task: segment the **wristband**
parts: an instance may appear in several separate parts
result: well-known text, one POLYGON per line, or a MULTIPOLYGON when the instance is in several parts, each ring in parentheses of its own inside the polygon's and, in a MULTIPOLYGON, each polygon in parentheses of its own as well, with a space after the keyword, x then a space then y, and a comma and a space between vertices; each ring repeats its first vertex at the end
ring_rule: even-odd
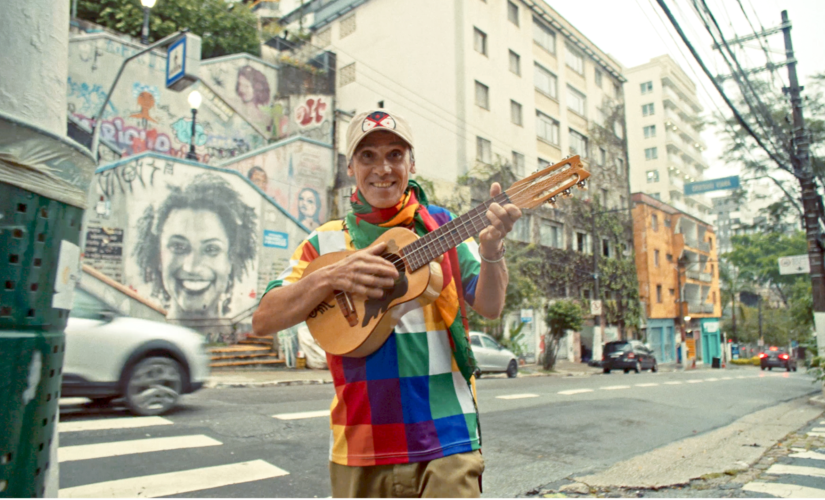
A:
POLYGON ((503 243, 502 245, 502 249, 497 259, 488 259, 484 257, 483 253, 479 251, 479 255, 482 261, 489 263, 497 263, 503 260, 506 252, 506 247, 503 243))

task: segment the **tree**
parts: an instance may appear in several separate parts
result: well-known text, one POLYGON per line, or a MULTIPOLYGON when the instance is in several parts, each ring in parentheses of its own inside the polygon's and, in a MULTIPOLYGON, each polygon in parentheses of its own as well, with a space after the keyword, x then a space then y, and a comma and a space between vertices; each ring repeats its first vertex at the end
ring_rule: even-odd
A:
MULTIPOLYGON (((231 3, 225 0, 159 0, 150 13, 150 42, 160 39, 184 28, 189 28, 191 32, 202 37, 202 59, 244 52, 259 56, 261 42, 257 29, 257 18, 248 7, 240 3, 231 3)), ((142 29, 144 14, 139 0, 78 0, 77 15, 81 18, 125 34, 139 37, 142 29)))
POLYGON ((559 346, 559 341, 565 334, 567 330, 581 330, 583 319, 583 312, 580 306, 575 302, 571 300, 558 300, 551 303, 546 307, 545 314, 545 321, 548 327, 548 331, 545 336, 545 349, 543 366, 545 370, 550 370, 554 367, 559 346))

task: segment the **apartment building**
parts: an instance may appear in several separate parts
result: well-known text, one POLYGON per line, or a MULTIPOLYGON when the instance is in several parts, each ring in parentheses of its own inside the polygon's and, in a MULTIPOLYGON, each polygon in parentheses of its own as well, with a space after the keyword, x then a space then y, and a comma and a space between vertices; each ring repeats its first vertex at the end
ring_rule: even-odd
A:
POLYGON ((660 362, 673 362, 679 357, 684 361, 684 346, 687 339, 694 338, 697 360, 708 362, 720 354, 720 341, 719 320, 721 313, 716 234, 712 226, 649 195, 642 193, 632 193, 635 258, 639 284, 639 293, 647 312, 647 338, 654 348, 660 362), (680 328, 683 323, 685 328, 684 336, 680 328))
POLYGON ((684 196, 684 184, 704 180, 708 164, 702 154, 708 148, 700 135, 701 123, 699 116, 703 109, 696 95, 696 85, 668 54, 651 59, 648 63, 625 70, 627 83, 625 92, 628 151, 630 162, 630 182, 632 191, 645 193, 701 220, 708 221, 712 212, 712 205, 705 195, 684 196))

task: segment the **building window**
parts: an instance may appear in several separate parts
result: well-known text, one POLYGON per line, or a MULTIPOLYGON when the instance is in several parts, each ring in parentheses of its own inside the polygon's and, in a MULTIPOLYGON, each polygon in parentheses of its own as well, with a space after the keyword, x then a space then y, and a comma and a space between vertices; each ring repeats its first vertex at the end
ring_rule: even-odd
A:
POLYGON ((607 239, 602 239, 602 253, 604 257, 609 258, 610 258, 610 247, 609 240, 607 239))
POLYGON ((641 83, 640 88, 641 86, 641 94, 645 94, 649 93, 653 91, 653 85, 652 81, 648 81, 648 82, 641 83))
POLYGON ((714 264, 711 264, 711 276, 713 276, 715 272, 715 269, 714 264))
POLYGON ((342 87, 348 84, 355 82, 356 74, 356 69, 355 62, 353 62, 340 68, 339 73, 339 87, 342 87))
POLYGON ((487 164, 491 164, 492 162, 491 145, 490 141, 481 137, 477 137, 477 160, 487 164))
POLYGON ((647 126, 643 127, 644 137, 647 138, 651 138, 656 136, 656 126, 654 125, 649 125, 651 126, 647 126))
POLYGON ((651 148, 647 148, 643 151, 645 151, 645 156, 646 160, 650 160, 657 159, 658 157, 657 151, 657 147, 653 147, 651 148))
POLYGON ((563 248, 563 227, 550 221, 542 220, 540 227, 540 244, 544 246, 555 248, 563 248))
POLYGON ((608 190, 604 188, 600 189, 601 194, 600 201, 602 205, 602 206, 606 208, 608 204, 608 190))
POLYGON ((510 49, 509 54, 509 68, 511 72, 517 75, 521 76, 520 65, 520 56, 516 53, 510 49))
POLYGON ((623 137, 623 126, 618 119, 613 124, 613 130, 614 134, 617 138, 622 139, 623 137))
POLYGON ((331 29, 329 27, 317 33, 315 41, 315 44, 320 48, 326 47, 330 45, 331 41, 331 29))
POLYGON ((617 83, 614 83, 614 95, 616 100, 620 100, 621 98, 621 85, 617 83))
POLYGON ((643 116, 650 116, 654 115, 654 103, 650 103, 648 104, 644 104, 642 107, 642 112, 643 116))
POLYGON ((664 219, 664 223, 665 227, 671 227, 671 220, 669 217, 665 217, 664 219))
POLYGON ((550 162, 544 159, 539 157, 538 160, 538 169, 539 171, 553 164, 550 163, 550 162))
POLYGON ((600 89, 602 85, 602 75, 603 77, 601 70, 597 68, 595 68, 594 79, 596 85, 597 85, 600 89))
POLYGON ((711 238, 710 237, 708 241, 710 250, 713 250, 713 239, 711 238))
MULTIPOLYGON (((666 260, 669 262, 673 262, 673 258, 672 254, 668 253, 666 255, 666 260)), ((666 221, 667 223, 667 220, 666 221)))
POLYGON ((576 232, 576 246, 575 250, 580 253, 589 253, 587 244, 588 234, 580 232, 576 232))
POLYGON ((489 88, 485 85, 477 81, 475 83, 475 99, 476 105, 484 109, 489 110, 489 88))
POLYGON ((659 182, 660 179, 658 170, 648 170, 646 173, 647 182, 650 183, 654 183, 659 182))
POLYGON ((529 243, 531 240, 531 236, 530 232, 531 228, 531 218, 529 214, 526 214, 514 223, 513 228, 509 235, 512 235, 512 239, 522 242, 529 243))
POLYGON ((587 138, 574 130, 570 129, 569 131, 570 137, 570 154, 579 155, 586 158, 588 155, 587 138))
POLYGON ((662 286, 657 284, 656 289, 657 303, 662 303, 662 286))
POLYGON ((555 54, 556 50, 556 46, 555 33, 544 25, 543 23, 534 17, 533 20, 533 31, 534 41, 540 46, 552 54, 555 54))
POLYGON ((671 288, 669 289, 669 293, 671 297, 675 297, 675 289, 671 288))
POLYGON ((584 117, 586 116, 586 99, 585 95, 580 92, 569 86, 568 87, 568 96, 567 103, 568 109, 572 110, 578 114, 584 117))
POLYGON ((537 90, 550 97, 556 99, 558 98, 557 93, 557 77, 547 69, 538 64, 535 64, 534 73, 534 84, 537 90))
POLYGON ((339 38, 342 39, 350 35, 356 31, 356 18, 355 14, 354 14, 340 21, 339 30, 339 38))
POLYGON ((627 208, 626 204, 626 200, 624 196, 620 196, 620 208, 624 209, 627 208))
POLYGON ((624 160, 621 158, 617 158, 616 161, 617 174, 621 175, 625 175, 624 160))
POLYGON ((523 154, 513 151, 512 154, 512 159, 514 172, 516 176, 520 178, 524 176, 525 164, 525 157, 523 154))
POLYGON ((515 25, 519 27, 519 11, 518 6, 511 1, 507 1, 507 8, 508 20, 515 25))
POLYGON ((656 214, 652 214, 651 219, 651 223, 652 229, 654 232, 658 232, 658 217, 656 214))
POLYGON ((657 193, 648 193, 649 195, 657 200, 661 201, 661 197, 660 193, 656 192, 657 193))
POLYGON ((477 28, 474 28, 474 50, 479 53, 486 56, 487 54, 487 35, 483 32, 477 28))
POLYGON ((713 292, 712 293, 712 304, 716 305, 716 295, 715 291, 713 292))
POLYGON ((582 55, 575 49, 570 45, 566 43, 565 58, 566 64, 577 73, 584 76, 584 59, 582 55))
POLYGON ((658 250, 654 250, 654 265, 655 267, 659 267, 660 264, 659 263, 660 257, 659 259, 660 253, 660 251, 658 250))
POLYGON ((537 136, 542 139, 554 145, 559 145, 559 123, 546 114, 537 111, 537 136))
POLYGON ((605 166, 606 164, 606 151, 605 149, 600 147, 599 150, 599 154, 598 159, 600 167, 601 166, 605 166))
POLYGON ((522 105, 512 99, 510 104, 511 114, 511 121, 515 124, 521 126, 523 125, 522 114, 522 105))

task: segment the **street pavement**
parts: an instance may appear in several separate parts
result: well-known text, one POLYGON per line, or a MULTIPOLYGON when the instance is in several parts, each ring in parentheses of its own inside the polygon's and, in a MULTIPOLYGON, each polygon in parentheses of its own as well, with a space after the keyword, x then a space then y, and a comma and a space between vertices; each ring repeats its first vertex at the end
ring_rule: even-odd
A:
MULTIPOLYGON (((117 405, 100 409, 68 400, 61 400, 60 447, 60 497, 163 496, 194 497, 328 497, 330 493, 327 467, 329 439, 328 410, 333 391, 331 384, 206 389, 185 397, 179 407, 163 417, 136 418, 117 405)), ((820 392, 804 373, 762 372, 753 366, 723 369, 558 377, 485 377, 477 381, 484 455, 487 467, 484 477, 484 497, 507 497, 533 495, 550 485, 608 471, 613 466, 684 440, 706 436, 740 423, 746 416, 820 392)), ((785 434, 801 427, 823 411, 801 408, 799 413, 787 413, 799 420, 785 434)), ((810 462, 818 459, 805 456, 788 458, 810 462)), ((767 442, 759 444, 763 451, 775 443, 767 442)), ((766 496, 755 491, 748 496, 766 496)))

